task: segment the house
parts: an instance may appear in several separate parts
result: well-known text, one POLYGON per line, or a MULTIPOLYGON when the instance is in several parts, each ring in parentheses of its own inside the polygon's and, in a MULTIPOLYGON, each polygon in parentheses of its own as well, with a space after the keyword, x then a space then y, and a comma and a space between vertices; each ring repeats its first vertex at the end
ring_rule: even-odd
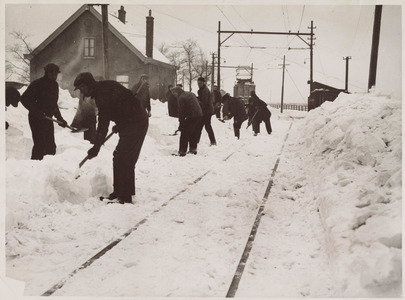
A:
POLYGON ((311 85, 311 92, 308 98, 308 111, 309 111, 316 108, 320 106, 326 101, 334 101, 341 92, 347 92, 343 89, 339 89, 314 81, 311 85))
MULTIPOLYGON (((72 95, 76 95, 73 85, 75 77, 82 72, 91 72, 96 79, 104 77, 104 58, 102 32, 102 17, 100 5, 86 4, 82 6, 31 53, 23 56, 30 61, 30 82, 44 75, 43 67, 51 61, 60 67, 61 72, 58 77, 59 86, 70 91, 72 95)), ((146 16, 146 38, 130 24, 126 20, 126 12, 122 5, 116 17, 110 14, 108 16, 108 23, 109 75, 107 79, 116 80, 129 89, 138 82, 141 74, 149 75, 150 94, 152 99, 163 99, 167 90, 167 86, 175 83, 176 67, 170 64, 170 62, 158 49, 153 46, 153 31, 154 19, 149 10, 149 16, 146 16)))

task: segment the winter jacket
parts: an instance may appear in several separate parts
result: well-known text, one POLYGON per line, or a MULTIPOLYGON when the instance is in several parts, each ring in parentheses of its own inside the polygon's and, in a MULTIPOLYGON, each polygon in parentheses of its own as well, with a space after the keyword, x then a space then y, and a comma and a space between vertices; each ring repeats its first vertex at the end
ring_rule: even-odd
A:
POLYGON ((243 100, 238 99, 233 97, 228 97, 227 102, 228 100, 228 117, 230 120, 233 116, 235 121, 238 123, 241 123, 247 119, 248 119, 248 117, 246 113, 244 104, 243 100))
POLYGON ((166 99, 168 103, 168 112, 170 117, 173 117, 178 118, 178 111, 177 98, 173 95, 171 91, 168 91, 166 94, 166 99))
POLYGON ((38 79, 33 81, 28 87, 21 97, 21 102, 25 108, 29 110, 30 114, 35 116, 42 117, 44 112, 46 116, 51 117, 55 116, 57 120, 63 120, 58 105, 59 87, 57 82, 49 78, 45 75, 38 79))
POLYGON ((149 112, 151 111, 150 96, 149 88, 149 84, 145 82, 139 91, 138 90, 142 83, 142 81, 140 81, 134 85, 131 90, 134 96, 136 93, 136 96, 139 100, 142 106, 143 107, 149 112))
POLYGON ((116 81, 110 80, 104 80, 96 83, 91 95, 95 100, 98 110, 98 122, 96 139, 94 144, 99 146, 103 143, 109 128, 110 121, 115 122, 119 131, 123 130, 129 126, 134 126, 143 127, 148 121, 148 117, 145 111, 142 107, 139 100, 126 88, 116 81))
POLYGON ((172 89, 178 96, 177 100, 178 102, 178 108, 179 120, 181 124, 185 119, 192 118, 202 117, 203 113, 199 103, 195 95, 191 92, 187 92, 183 90, 183 89, 179 87, 176 87, 172 89))
POLYGON ((260 116, 260 119, 270 118, 271 117, 271 113, 269 109, 267 108, 267 104, 256 96, 251 98, 249 98, 253 100, 253 106, 255 109, 255 111, 258 111, 257 115, 260 116))
POLYGON ((204 84, 198 91, 198 99, 204 116, 212 115, 214 112, 213 104, 211 98, 211 94, 207 86, 204 84))

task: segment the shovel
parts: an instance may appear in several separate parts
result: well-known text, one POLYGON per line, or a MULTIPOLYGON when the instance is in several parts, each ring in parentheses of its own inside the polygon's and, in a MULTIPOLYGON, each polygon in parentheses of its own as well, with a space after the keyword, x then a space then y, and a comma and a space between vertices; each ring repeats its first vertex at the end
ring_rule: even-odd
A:
POLYGON ((258 112, 257 110, 254 115, 250 121, 249 121, 247 126, 246 129, 251 125, 254 119, 258 112))
MULTIPOLYGON (((74 133, 78 133, 83 132, 88 130, 88 128, 84 128, 78 129, 68 125, 65 126, 70 129, 71 129, 71 132, 74 133)), ((55 119, 51 118, 47 116, 45 116, 45 118, 56 123, 60 124, 60 125, 64 124, 64 123, 55 119)))
POLYGON ((173 134, 164 134, 162 135, 171 136, 176 136, 177 134, 180 130, 176 130, 173 134))
MULTIPOLYGON (((75 173, 75 179, 78 179, 80 176, 79 171, 80 169, 83 165, 89 158, 88 154, 79 164, 77 171, 75 173)), ((114 133, 115 132, 111 132, 111 133, 107 135, 103 143, 104 144, 114 133)))

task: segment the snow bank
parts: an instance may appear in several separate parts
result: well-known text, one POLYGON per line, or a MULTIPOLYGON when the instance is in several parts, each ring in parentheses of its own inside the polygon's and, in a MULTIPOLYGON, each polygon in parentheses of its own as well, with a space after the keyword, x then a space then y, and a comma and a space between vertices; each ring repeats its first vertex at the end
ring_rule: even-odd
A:
POLYGON ((301 121, 299 141, 293 150, 301 162, 303 178, 298 176, 291 186, 297 188, 304 185, 304 181, 308 183, 314 197, 312 203, 307 203, 319 211, 327 238, 327 250, 334 268, 342 297, 396 297, 401 295, 402 270, 401 266, 402 240, 402 114, 401 99, 372 92, 366 95, 341 93, 334 102, 326 102, 320 107, 309 112, 306 118, 301 121))

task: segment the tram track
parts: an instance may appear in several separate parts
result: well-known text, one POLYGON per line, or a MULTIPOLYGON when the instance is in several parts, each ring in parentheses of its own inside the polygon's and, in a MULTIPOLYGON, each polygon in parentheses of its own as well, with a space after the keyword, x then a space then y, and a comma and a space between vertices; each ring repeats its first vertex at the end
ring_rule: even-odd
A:
MULTIPOLYGON (((187 191, 191 187, 189 186, 184 188, 170 198, 165 202, 157 209, 156 209, 146 217, 144 218, 131 228, 119 237, 110 243, 88 260, 73 271, 67 276, 54 285, 40 296, 49 296, 53 295, 56 291, 64 286, 66 282, 82 270, 88 267, 116 246, 127 237, 134 231, 138 229, 141 225, 147 222, 148 218, 161 211, 161 209, 168 205, 171 201, 175 199, 180 195, 187 191)), ((195 185, 197 183, 213 170, 210 169, 192 181, 192 185, 195 185)), ((230 154, 225 157, 222 161, 223 162, 227 161, 235 152, 231 152, 230 154)))
MULTIPOLYGON (((119 237, 113 241, 61 280, 46 291, 40 296, 50 296, 60 289, 72 278, 77 274, 91 265, 102 257, 108 252, 113 249, 141 226, 147 222, 149 218, 150 218, 158 213, 172 201, 177 198, 188 190, 192 189, 199 182, 209 174, 213 169, 211 168, 195 179, 186 187, 182 189, 153 211, 119 237)), ((278 165, 280 161, 280 156, 283 151, 285 143, 288 137, 288 131, 284 140, 276 162, 273 168, 272 174, 267 186, 265 194, 260 205, 247 242, 241 258, 226 297, 234 297, 236 293, 239 282, 243 275, 244 267, 249 257, 249 254, 253 246, 253 242, 259 226, 261 217, 273 183, 273 179, 276 173, 278 165)), ((221 161, 225 162, 236 152, 232 152, 221 161)), ((292 121, 288 130, 290 130, 293 122, 292 121)))

